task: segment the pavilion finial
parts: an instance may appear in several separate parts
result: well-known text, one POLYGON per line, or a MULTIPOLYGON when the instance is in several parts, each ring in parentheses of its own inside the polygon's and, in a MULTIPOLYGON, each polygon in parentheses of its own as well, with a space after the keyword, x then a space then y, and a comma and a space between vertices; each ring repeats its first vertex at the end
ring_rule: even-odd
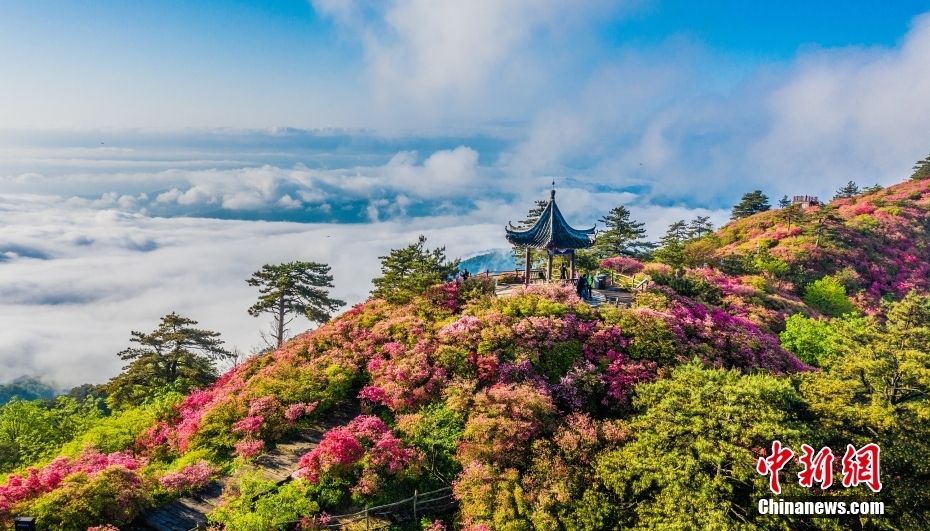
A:
POLYGON ((550 199, 554 201, 555 195, 555 181, 553 178, 552 185, 551 193, 550 195, 550 199))

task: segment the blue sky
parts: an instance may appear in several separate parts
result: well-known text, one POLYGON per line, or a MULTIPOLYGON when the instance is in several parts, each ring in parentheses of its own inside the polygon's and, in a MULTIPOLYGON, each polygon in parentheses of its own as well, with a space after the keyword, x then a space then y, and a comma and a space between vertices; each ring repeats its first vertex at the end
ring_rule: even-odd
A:
MULTIPOLYGON (((380 20, 388 10, 364 6, 365 2, 252 1, 78 2, 76 1, 5 2, 0 9, 0 67, 6 75, 0 93, 0 113, 5 127, 178 127, 199 126, 396 127, 404 125, 365 117, 372 109, 365 45, 359 28, 392 38, 393 29, 380 20), (361 22, 346 23, 332 5, 359 4, 361 22)), ((544 79, 548 87, 532 87, 536 104, 567 95, 573 82, 564 78, 583 77, 607 62, 635 51, 660 50, 677 41, 716 57, 714 82, 727 85, 751 75, 759 67, 791 61, 802 50, 813 48, 896 46, 906 33, 913 17, 930 8, 928 2, 780 2, 764 8, 753 2, 704 2, 635 0, 631 2, 579 2, 574 21, 560 33, 533 23, 524 45, 571 62, 571 66, 556 63, 559 75, 544 79)), ((508 113, 494 110, 466 125, 478 126, 529 119, 527 109, 518 106, 508 113)), ((516 12, 519 17, 525 12, 551 10, 550 1, 528 2, 516 12)))
POLYGON ((261 324, 244 312, 255 295, 243 280, 264 263, 300 259, 329 263, 334 267, 336 296, 351 303, 365 299, 378 269, 377 257, 424 234, 458 258, 504 246, 503 228, 558 183, 560 207, 574 225, 589 226, 613 206, 625 204, 656 239, 670 222, 706 214, 718 225, 726 222, 729 208, 744 192, 759 188, 773 198, 802 193, 828 197, 847 180, 888 185, 906 178, 914 161, 930 153, 930 2, 777 2, 759 9, 759 3, 577 0, 388 0, 85 2, 0 2, 0 380, 33 373, 66 385, 103 381, 119 370, 129 330, 149 330, 160 316, 174 309, 199 320, 246 353, 258 346, 261 324))

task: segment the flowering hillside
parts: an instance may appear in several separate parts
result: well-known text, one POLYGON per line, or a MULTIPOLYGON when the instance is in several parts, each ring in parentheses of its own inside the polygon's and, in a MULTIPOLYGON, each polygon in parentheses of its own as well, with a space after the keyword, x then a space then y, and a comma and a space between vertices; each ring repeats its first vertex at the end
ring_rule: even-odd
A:
POLYGON ((721 267, 728 272, 768 271, 802 284, 827 274, 837 274, 862 307, 873 307, 881 297, 888 295, 899 298, 915 289, 926 293, 930 288, 930 186, 930 180, 911 180, 885 189, 848 198, 836 199, 824 207, 773 210, 732 222, 712 237, 691 244, 691 250, 704 261, 721 267))
MULTIPOLYGON (((167 391, 162 400, 115 412, 60 448, 62 455, 6 477, 0 488, 0 522, 8 526, 15 515, 35 515, 42 529, 85 529, 91 526, 130 524, 142 511, 198 489, 314 425, 346 404, 361 405, 361 415, 326 432, 316 447, 301 458, 293 480, 284 485, 265 484, 247 475, 228 483, 223 506, 210 516, 218 529, 279 529, 289 522, 311 529, 335 515, 449 486, 459 508, 397 529, 529 530, 534 529, 711 528, 776 529, 919 528, 928 523, 930 470, 925 456, 930 447, 930 298, 926 298, 928 253, 921 238, 930 195, 925 182, 914 182, 832 205, 822 224, 817 211, 789 224, 772 211, 738 221, 690 246, 703 252, 701 267, 679 268, 615 258, 604 267, 650 276, 654 281, 628 308, 588 306, 568 287, 538 284, 498 298, 486 278, 436 285, 404 305, 372 299, 275 351, 250 358, 208 387, 182 397, 167 391), (765 517, 755 511, 756 500, 770 495, 768 478, 756 472, 756 462, 776 439, 795 448, 881 444, 886 519, 815 519, 797 516, 765 517)), ((784 496, 812 494, 789 479, 799 470, 791 464, 783 477, 784 496)), ((832 488, 833 496, 866 496, 865 487, 832 488)))

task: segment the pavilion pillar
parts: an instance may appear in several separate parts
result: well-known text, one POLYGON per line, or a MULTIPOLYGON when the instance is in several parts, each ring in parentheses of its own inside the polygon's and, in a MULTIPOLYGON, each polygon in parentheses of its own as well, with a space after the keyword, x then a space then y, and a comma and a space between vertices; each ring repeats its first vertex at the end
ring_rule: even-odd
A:
POLYGON ((530 278, 532 255, 532 251, 531 247, 527 247, 526 250, 525 273, 524 281, 526 286, 528 286, 530 282, 530 278))
POLYGON ((576 277, 575 249, 571 249, 570 260, 570 264, 571 280, 574 281, 576 277))
POLYGON ((551 282, 552 278, 553 268, 553 255, 551 251, 548 253, 547 276, 547 281, 551 282))

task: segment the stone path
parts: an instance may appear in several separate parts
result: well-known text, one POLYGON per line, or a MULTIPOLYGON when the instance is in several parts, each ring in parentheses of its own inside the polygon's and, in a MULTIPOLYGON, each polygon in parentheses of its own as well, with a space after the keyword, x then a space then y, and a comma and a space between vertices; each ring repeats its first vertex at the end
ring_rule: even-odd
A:
POLYGON ((239 468, 231 475, 220 478, 196 494, 175 500, 164 506, 152 510, 141 516, 141 522, 146 528, 161 531, 187 531, 204 528, 207 523, 206 515, 213 511, 222 500, 222 494, 226 486, 235 483, 241 475, 248 472, 257 471, 267 479, 280 484, 288 481, 296 470, 299 459, 305 454, 317 446, 323 433, 333 427, 347 423, 359 413, 354 406, 338 408, 328 412, 318 425, 303 433, 297 440, 279 443, 274 449, 257 457, 250 463, 239 468))

